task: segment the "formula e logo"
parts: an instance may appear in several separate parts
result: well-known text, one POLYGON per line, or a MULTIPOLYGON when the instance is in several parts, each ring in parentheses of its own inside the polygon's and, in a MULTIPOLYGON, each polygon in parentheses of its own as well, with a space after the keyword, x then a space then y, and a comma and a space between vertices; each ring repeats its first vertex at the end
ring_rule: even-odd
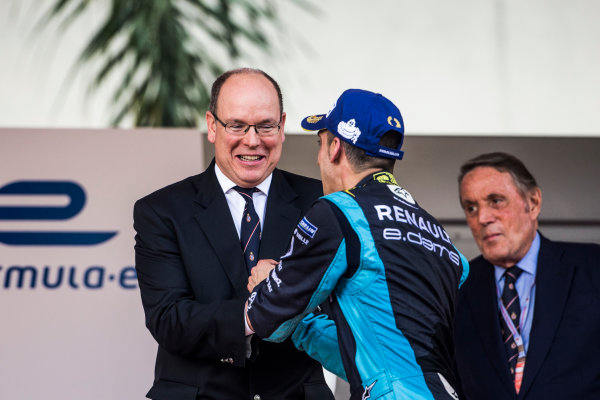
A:
MULTIPOLYGON (((8 199, 12 196, 38 197, 45 196, 68 196, 69 202, 66 206, 46 205, 37 206, 18 205, 0 206, 0 221, 68 220, 78 214, 84 207, 86 200, 86 196, 82 187, 75 182, 65 181, 15 181, 0 188, 0 198, 8 199)), ((117 232, 66 231, 0 231, 0 242, 9 245, 78 245, 82 246, 99 244, 112 238, 117 232)))

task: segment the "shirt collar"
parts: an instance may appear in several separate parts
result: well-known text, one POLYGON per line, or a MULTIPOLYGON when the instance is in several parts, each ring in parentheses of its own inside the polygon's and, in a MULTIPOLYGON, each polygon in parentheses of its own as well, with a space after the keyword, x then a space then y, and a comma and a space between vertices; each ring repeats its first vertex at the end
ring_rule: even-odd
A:
MULTIPOLYGON (((527 253, 517 264, 523 271, 535 277, 537 268, 537 263, 540 245, 540 241, 541 243, 539 232, 536 232, 534 239, 527 253)), ((499 282, 503 275, 506 270, 507 269, 502 267, 494 265, 495 273, 495 278, 497 283, 499 282)))
MULTIPOLYGON (((237 185, 226 176, 220 169, 215 162, 215 173, 220 186, 225 194, 226 194, 237 185)), ((266 195, 268 195, 269 190, 272 179, 272 172, 258 185, 255 187, 259 190, 266 195)))

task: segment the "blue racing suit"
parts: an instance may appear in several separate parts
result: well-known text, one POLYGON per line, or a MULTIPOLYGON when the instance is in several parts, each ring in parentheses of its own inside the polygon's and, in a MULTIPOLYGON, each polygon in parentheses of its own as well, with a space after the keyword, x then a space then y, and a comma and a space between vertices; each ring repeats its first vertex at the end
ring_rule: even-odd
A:
POLYGON ((452 328, 457 290, 468 275, 468 262, 454 246, 444 228, 417 203, 407 191, 397 185, 392 174, 381 172, 366 177, 353 189, 324 196, 315 203, 295 229, 288 250, 266 280, 254 289, 248 301, 248 317, 257 335, 269 341, 281 341, 291 335, 295 345, 322 363, 324 367, 349 381, 352 399, 457 399, 454 388, 452 328), (322 302, 327 312, 320 312, 322 302))

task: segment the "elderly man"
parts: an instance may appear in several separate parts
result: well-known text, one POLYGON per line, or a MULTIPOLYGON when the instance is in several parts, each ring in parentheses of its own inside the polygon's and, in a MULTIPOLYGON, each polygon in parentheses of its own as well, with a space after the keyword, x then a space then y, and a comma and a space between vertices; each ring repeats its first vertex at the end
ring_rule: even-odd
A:
POLYGON ((382 95, 362 90, 352 89, 344 92, 328 114, 309 116, 302 123, 305 129, 318 131, 320 146, 318 157, 325 197, 316 202, 296 227, 286 254, 264 282, 254 289, 247 306, 248 331, 268 340, 280 341, 292 334, 295 344, 323 363, 326 368, 349 380, 352 399, 455 399, 453 364, 452 323, 458 287, 468 272, 466 261, 456 249, 442 226, 416 202, 409 192, 398 185, 392 173, 395 160, 401 159, 404 128, 400 111, 382 95), (330 317, 310 314, 327 298, 330 317))
POLYGON ((534 178, 520 160, 506 153, 489 153, 473 158, 461 167, 459 179, 460 201, 473 236, 482 254, 471 262, 471 275, 460 292, 455 324, 456 361, 465 399, 516 399, 539 400, 566 399, 600 399, 600 347, 597 343, 600 333, 600 245, 556 242, 547 239, 538 232, 538 219, 542 203, 542 194, 534 178))
POLYGON ((290 340, 280 344, 254 341, 252 347, 244 334, 244 304, 249 294, 246 288, 249 272, 259 259, 278 259, 285 249, 287 239, 302 215, 321 192, 321 182, 275 169, 281 155, 286 114, 282 110, 282 96, 278 84, 262 70, 239 69, 224 73, 213 83, 210 108, 206 115, 209 141, 215 145, 215 159, 204 172, 159 190, 138 201, 134 210, 136 266, 147 326, 158 344, 154 384, 146 396, 152 399, 184 400, 201 399, 236 400, 333 399, 333 395, 326 384, 321 366, 305 354, 295 349, 290 340))

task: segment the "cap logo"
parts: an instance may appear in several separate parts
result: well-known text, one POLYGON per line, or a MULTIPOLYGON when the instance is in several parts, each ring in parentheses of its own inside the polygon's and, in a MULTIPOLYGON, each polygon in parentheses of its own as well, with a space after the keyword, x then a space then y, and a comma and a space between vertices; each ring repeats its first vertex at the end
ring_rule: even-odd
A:
POLYGON ((390 126, 394 126, 397 128, 401 128, 401 124, 397 118, 390 116, 389 115, 387 121, 390 126))
POLYGON ((337 129, 339 134, 344 138, 352 141, 354 145, 361 133, 360 129, 355 125, 356 123, 355 119, 351 119, 347 122, 341 121, 338 125, 337 129))
POLYGON ((323 117, 324 116, 320 116, 312 115, 314 116, 310 116, 306 119, 308 123, 314 124, 320 121, 323 117))

